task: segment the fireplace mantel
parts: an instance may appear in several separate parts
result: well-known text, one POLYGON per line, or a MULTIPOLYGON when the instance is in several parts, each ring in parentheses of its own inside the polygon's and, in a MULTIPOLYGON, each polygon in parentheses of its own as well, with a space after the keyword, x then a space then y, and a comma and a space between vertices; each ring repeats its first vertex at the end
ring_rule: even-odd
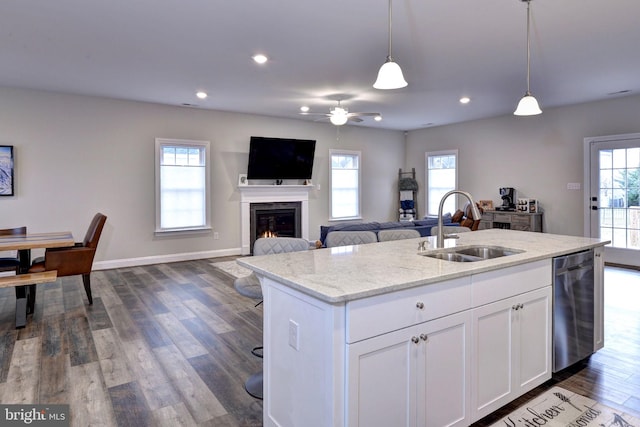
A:
POLYGON ((309 210, 308 205, 309 193, 314 187, 311 185, 247 185, 238 187, 240 194, 241 224, 241 254, 246 255, 250 254, 250 203, 297 202, 301 202, 301 234, 303 238, 309 240, 309 210))

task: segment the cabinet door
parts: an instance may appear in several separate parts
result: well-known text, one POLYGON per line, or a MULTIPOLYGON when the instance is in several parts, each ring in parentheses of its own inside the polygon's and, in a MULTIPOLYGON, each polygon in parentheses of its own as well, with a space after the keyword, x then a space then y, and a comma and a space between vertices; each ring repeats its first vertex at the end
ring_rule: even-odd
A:
POLYGON ((457 426, 467 426, 471 424, 469 395, 470 389, 471 337, 470 331, 471 325, 471 310, 467 311, 425 323, 420 334, 421 342, 424 352, 424 357, 420 361, 418 377, 418 425, 430 427, 457 426))
POLYGON ((422 348, 418 327, 414 326, 355 343, 347 346, 348 373, 347 392, 347 417, 349 426, 374 427, 401 426, 416 426, 416 407, 417 361, 422 348))
POLYGON ((518 351, 513 354, 518 358, 512 363, 517 372, 513 379, 517 382, 514 388, 515 392, 520 395, 541 384, 551 377, 551 336, 552 332, 551 325, 552 318, 551 307, 551 300, 552 294, 551 285, 544 288, 516 297, 517 308, 516 313, 517 337, 514 341, 518 344, 518 351))
POLYGON ((485 416, 507 403, 511 400, 513 383, 512 378, 512 365, 514 347, 512 330, 515 316, 515 297, 484 305, 473 310, 473 345, 474 357, 471 370, 472 380, 472 390, 471 394, 473 415, 475 420, 485 416))
POLYGON ((485 416, 552 377, 551 375, 551 285, 479 307, 473 311, 473 343, 476 355, 472 368, 472 403, 475 420, 485 416))

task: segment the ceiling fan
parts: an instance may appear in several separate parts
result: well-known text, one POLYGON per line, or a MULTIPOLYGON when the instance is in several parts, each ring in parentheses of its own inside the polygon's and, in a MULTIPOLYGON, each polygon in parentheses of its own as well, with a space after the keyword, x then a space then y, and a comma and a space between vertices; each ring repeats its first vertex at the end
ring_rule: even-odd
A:
POLYGON ((380 121, 382 117, 380 113, 366 112, 352 112, 350 113, 346 107, 341 106, 341 101, 338 101, 338 106, 331 108, 329 113, 321 113, 301 112, 300 115, 318 115, 324 117, 321 119, 328 118, 330 122, 336 126, 341 126, 345 124, 349 121, 356 122, 361 122, 364 120, 360 117, 373 116, 376 121, 380 121))

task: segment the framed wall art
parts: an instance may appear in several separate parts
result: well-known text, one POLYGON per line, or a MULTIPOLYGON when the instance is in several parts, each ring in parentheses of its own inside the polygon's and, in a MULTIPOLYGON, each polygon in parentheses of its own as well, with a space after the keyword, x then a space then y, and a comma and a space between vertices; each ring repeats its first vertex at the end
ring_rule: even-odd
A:
POLYGON ((14 196, 14 163, 13 146, 0 145, 0 196, 14 196))

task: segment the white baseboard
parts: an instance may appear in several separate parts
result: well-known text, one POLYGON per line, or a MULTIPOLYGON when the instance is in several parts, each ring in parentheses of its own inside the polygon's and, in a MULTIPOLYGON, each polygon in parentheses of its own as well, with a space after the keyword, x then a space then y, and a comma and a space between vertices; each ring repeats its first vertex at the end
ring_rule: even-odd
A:
POLYGON ((218 250, 210 251, 174 254, 143 257, 124 259, 97 261, 93 263, 93 270, 104 270, 118 268, 130 267, 174 262, 194 260, 212 258, 239 255, 241 254, 241 248, 234 248, 230 249, 218 250))

